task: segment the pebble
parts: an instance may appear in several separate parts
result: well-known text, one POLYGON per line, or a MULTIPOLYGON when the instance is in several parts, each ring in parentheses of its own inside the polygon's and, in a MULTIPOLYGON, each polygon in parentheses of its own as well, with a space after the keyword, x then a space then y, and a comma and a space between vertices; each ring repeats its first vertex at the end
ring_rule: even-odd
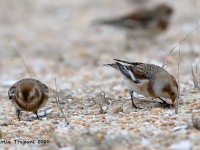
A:
POLYGON ((152 109, 150 113, 153 114, 157 114, 162 112, 162 109, 160 108, 156 108, 152 109))

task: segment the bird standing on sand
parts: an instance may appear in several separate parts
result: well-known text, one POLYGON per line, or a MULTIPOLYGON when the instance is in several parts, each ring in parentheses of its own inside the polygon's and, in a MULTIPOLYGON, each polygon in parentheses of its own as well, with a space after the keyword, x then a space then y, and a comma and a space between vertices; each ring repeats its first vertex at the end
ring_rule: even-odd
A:
POLYGON ((9 99, 10 99, 16 110, 16 113, 20 122, 20 113, 21 111, 25 111, 34 112, 39 120, 39 117, 37 113, 38 109, 39 109, 44 106, 47 102, 49 97, 48 95, 49 91, 47 86, 38 80, 37 80, 30 78, 26 78, 28 79, 23 79, 17 82, 11 86, 8 92, 9 99))
POLYGON ((161 99, 163 98, 167 98, 171 99, 172 103, 174 103, 179 94, 178 91, 178 85, 174 77, 171 75, 164 69, 158 66, 152 64, 148 64, 136 62, 129 62, 121 60, 115 59, 114 59, 116 62, 112 64, 107 64, 104 66, 110 66, 118 70, 123 76, 125 80, 129 90, 129 94, 131 95, 132 104, 133 108, 140 108, 135 105, 135 104, 133 100, 133 92, 149 97, 158 98, 163 101, 164 107, 169 107, 169 103, 168 105, 165 100, 161 99), (123 65, 119 62, 125 63, 130 65, 123 65))

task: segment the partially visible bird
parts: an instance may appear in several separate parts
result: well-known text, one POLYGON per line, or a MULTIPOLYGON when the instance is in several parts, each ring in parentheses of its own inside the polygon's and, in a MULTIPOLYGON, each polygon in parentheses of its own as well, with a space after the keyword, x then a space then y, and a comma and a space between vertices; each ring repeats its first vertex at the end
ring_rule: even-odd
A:
POLYGON ((12 85, 8 91, 8 94, 9 98, 14 106, 16 110, 16 115, 18 116, 19 122, 20 120, 20 112, 23 111, 34 112, 39 120, 39 117, 37 113, 40 108, 46 105, 47 102, 49 98, 48 94, 49 92, 48 87, 43 83, 38 80, 30 78, 26 78, 19 81, 12 85))
POLYGON ((135 104, 133 100, 133 92, 143 95, 147 97, 159 98, 163 103, 165 108, 170 106, 167 102, 161 98, 164 98, 171 99, 172 103, 174 103, 179 94, 178 91, 178 85, 174 77, 170 74, 164 69, 163 68, 156 65, 137 62, 129 62, 117 59, 114 59, 116 62, 112 64, 105 64, 105 66, 110 66, 116 69, 121 73, 125 80, 129 90, 129 94, 131 95, 132 105, 133 108, 140 108, 135 105, 135 104), (127 64, 129 65, 122 65, 120 62, 127 64))
POLYGON ((116 19, 101 20, 96 22, 98 24, 104 24, 122 28, 128 29, 133 32, 133 36, 137 38, 138 37, 151 37, 160 33, 164 31, 168 28, 170 20, 170 18, 173 12, 173 10, 169 5, 163 4, 161 4, 151 9, 140 9, 136 12, 133 12, 123 17, 116 17, 116 19))
POLYGON ((156 6, 150 9, 151 8, 142 8, 127 15, 121 16, 123 17, 118 17, 109 19, 101 20, 94 22, 94 24, 101 25, 108 25, 119 28, 125 29, 126 33, 125 49, 129 49, 131 47, 133 40, 142 39, 140 38, 151 40, 155 40, 156 36, 159 35, 168 29, 173 11, 173 10, 169 5, 165 4, 160 4, 156 6))

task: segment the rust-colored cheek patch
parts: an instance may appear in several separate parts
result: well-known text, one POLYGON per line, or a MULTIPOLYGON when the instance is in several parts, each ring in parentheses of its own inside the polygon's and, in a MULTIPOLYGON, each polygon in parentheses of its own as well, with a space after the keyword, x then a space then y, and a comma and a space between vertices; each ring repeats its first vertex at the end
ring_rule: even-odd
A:
POLYGON ((163 30, 166 30, 168 27, 168 23, 164 21, 160 21, 158 26, 163 30))
POLYGON ((172 96, 174 97, 171 97, 171 101, 174 103, 176 99, 176 96, 172 96))
POLYGON ((171 88, 169 84, 167 85, 163 88, 163 92, 170 93, 171 92, 171 88))

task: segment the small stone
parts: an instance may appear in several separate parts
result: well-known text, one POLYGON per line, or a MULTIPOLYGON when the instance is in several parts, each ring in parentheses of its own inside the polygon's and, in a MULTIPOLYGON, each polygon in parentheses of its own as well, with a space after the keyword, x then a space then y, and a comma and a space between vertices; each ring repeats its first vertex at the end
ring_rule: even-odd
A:
POLYGON ((127 124, 122 123, 121 126, 122 129, 125 129, 126 125, 127 124))
POLYGON ((99 133, 96 135, 96 139, 99 143, 100 142, 104 139, 104 135, 99 133))
POLYGON ((124 112, 123 111, 122 105, 116 105, 118 106, 114 106, 112 109, 112 114, 116 114, 120 112, 124 112))

